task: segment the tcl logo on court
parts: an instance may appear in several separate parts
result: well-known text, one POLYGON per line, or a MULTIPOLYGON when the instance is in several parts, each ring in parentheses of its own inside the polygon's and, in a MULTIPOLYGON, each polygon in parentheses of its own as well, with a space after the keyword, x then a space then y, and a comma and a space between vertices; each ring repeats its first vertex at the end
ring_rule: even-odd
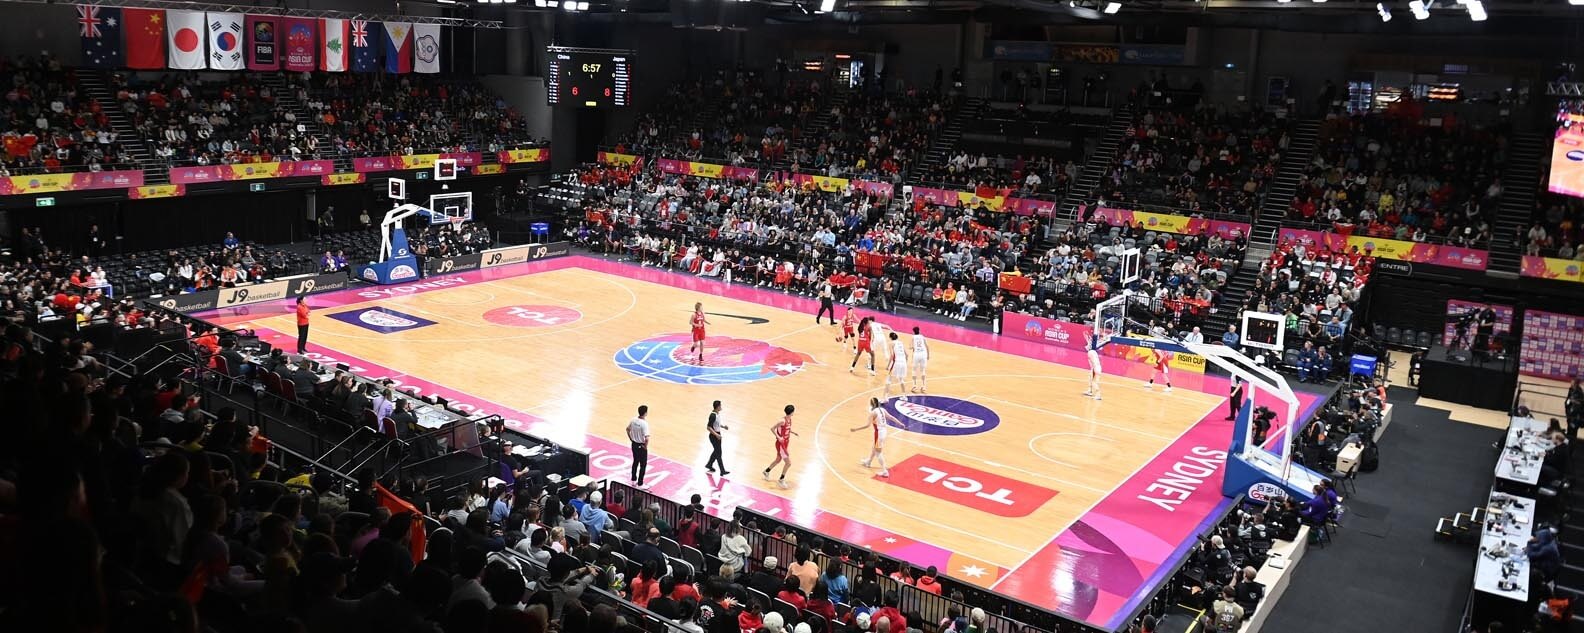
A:
POLYGON ((582 315, 578 310, 561 306, 545 305, 516 305, 496 308, 484 313, 483 318, 491 324, 516 327, 548 327, 567 324, 581 319, 582 315))
POLYGON ((946 461, 923 455, 914 455, 892 468, 892 477, 877 480, 909 490, 999 516, 1015 518, 1028 516, 1058 494, 1057 491, 946 461))

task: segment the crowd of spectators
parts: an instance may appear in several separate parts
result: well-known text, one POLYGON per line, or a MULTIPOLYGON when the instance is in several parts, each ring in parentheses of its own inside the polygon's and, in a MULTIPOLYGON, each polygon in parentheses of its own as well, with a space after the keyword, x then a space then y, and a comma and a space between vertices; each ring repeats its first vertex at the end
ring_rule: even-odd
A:
POLYGON ((1296 368, 1301 381, 1325 382, 1339 362, 1345 362, 1343 351, 1353 324, 1354 307, 1369 280, 1374 259, 1356 251, 1334 252, 1317 245, 1290 240, 1279 243, 1268 259, 1261 263, 1259 274, 1241 309, 1284 315, 1285 350, 1279 354, 1243 347, 1234 326, 1222 342, 1261 359, 1267 366, 1296 368))
POLYGON ((809 138, 790 155, 791 169, 800 172, 898 183, 911 167, 920 164, 934 136, 958 101, 958 97, 913 88, 900 93, 853 92, 842 105, 831 106, 828 128, 820 138, 809 138))
POLYGON ((0 89, 4 90, 4 101, 0 103, 0 116, 4 122, 0 132, 0 139, 3 143, 3 158, 0 162, 0 176, 31 173, 92 170, 99 171, 128 160, 116 133, 110 128, 107 117, 98 103, 79 89, 76 71, 64 68, 52 57, 43 56, 36 58, 0 58, 0 89))
POLYGON ((1532 223, 1519 235, 1515 236, 1515 241, 1522 249, 1525 255, 1540 256, 1574 260, 1584 260, 1584 249, 1579 246, 1584 239, 1584 224, 1580 221, 1584 216, 1584 200, 1576 197, 1542 192, 1536 195, 1536 208, 1531 219, 1532 223))
POLYGON ((1287 118, 1259 110, 1232 111, 1205 106, 1189 110, 1171 109, 1145 109, 1129 127, 1099 187, 1105 199, 1119 202, 1165 206, 1193 212, 1211 212, 1250 216, 1257 207, 1265 188, 1276 172, 1289 141, 1287 118))
POLYGON ((726 82, 724 74, 719 73, 710 80, 697 79, 671 84, 664 95, 637 115, 632 129, 627 133, 617 136, 615 150, 620 153, 645 155, 654 154, 686 156, 686 139, 690 138, 692 132, 686 127, 707 105, 713 96, 720 94, 726 82))
POLYGON ((1357 234, 1421 242, 1433 239, 1460 246, 1485 247, 1491 236, 1491 225, 1503 192, 1499 173, 1505 158, 1506 138, 1502 133, 1461 122, 1450 114, 1436 126, 1422 124, 1411 108, 1350 116, 1335 115, 1323 123, 1315 153, 1288 211, 1288 219, 1320 223, 1341 234, 1357 234))
POLYGON ((787 156, 789 147, 796 143, 823 101, 821 84, 816 81, 789 81, 777 86, 755 73, 741 71, 728 80, 719 78, 711 91, 719 95, 715 117, 662 149, 666 156, 721 160, 734 165, 767 165, 783 161, 787 156))
MULTIPOLYGON (((280 96, 253 73, 227 73, 215 75, 173 71, 158 75, 138 73, 112 75, 112 85, 119 107, 128 117, 156 158, 189 164, 203 165, 312 159, 324 151, 310 130, 310 121, 299 121, 289 108, 280 107, 280 96)), ((288 75, 291 89, 301 90, 301 81, 288 75)))
POLYGON ((584 219, 568 229, 572 239, 603 251, 626 254, 646 261, 811 294, 821 282, 833 279, 845 289, 863 288, 877 302, 889 300, 900 282, 934 286, 930 308, 964 318, 999 300, 997 281, 1001 272, 1013 272, 1043 230, 1041 219, 972 208, 941 207, 919 201, 914 210, 892 205, 892 201, 853 190, 827 192, 786 182, 738 183, 662 175, 652 171, 595 167, 580 175, 586 187, 584 219))
POLYGON ((364 155, 412 154, 427 151, 498 151, 534 141, 522 116, 478 82, 417 75, 390 76, 359 73, 317 73, 307 77, 308 91, 299 99, 330 138, 334 152, 364 155))
POLYGON ((976 156, 964 149, 952 153, 944 163, 918 171, 918 179, 922 185, 969 191, 992 190, 995 195, 1031 195, 1046 194, 1061 196, 1067 192, 1079 174, 1080 166, 1073 161, 1061 161, 1047 157, 1017 155, 1011 158, 1001 155, 991 156, 981 153, 976 156))
POLYGON ((101 239, 96 229, 90 232, 87 245, 48 244, 39 228, 23 228, 11 262, 0 263, 0 308, 6 318, 19 321, 75 319, 80 326, 92 322, 111 322, 129 327, 147 326, 142 317, 150 316, 136 306, 137 300, 153 295, 175 294, 243 285, 309 271, 306 256, 246 244, 229 234, 219 243, 206 246, 112 254, 96 244, 101 239))
POLYGON ((1152 334, 1177 336, 1198 326, 1218 300, 1222 289, 1242 260, 1248 244, 1243 236, 1181 235, 1148 231, 1143 224, 1112 226, 1097 218, 1088 223, 1078 224, 1055 238, 1055 244, 1038 260, 1030 293, 1008 299, 1007 309, 1048 317, 1088 322, 1094 305, 1120 290, 1120 256, 1123 251, 1133 247, 1141 250, 1140 278, 1132 288, 1146 298, 1152 334))

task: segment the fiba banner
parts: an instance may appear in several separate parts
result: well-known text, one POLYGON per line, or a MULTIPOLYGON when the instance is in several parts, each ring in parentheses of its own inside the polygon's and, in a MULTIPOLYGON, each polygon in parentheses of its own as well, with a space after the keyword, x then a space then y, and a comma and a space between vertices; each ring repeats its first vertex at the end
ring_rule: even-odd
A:
POLYGON ((129 199, 138 200, 180 197, 186 194, 185 184, 165 184, 163 185, 149 185, 130 188, 128 192, 129 199))
POLYGON ((472 168, 471 172, 475 175, 492 175, 504 173, 504 165, 498 163, 494 164, 483 164, 472 168))
MULTIPOLYGON (((1002 332, 1005 335, 1079 351, 1086 349, 1086 336, 1092 332, 1092 326, 1010 311, 1003 313, 1002 332)), ((1153 362, 1155 350, 1131 345, 1113 344, 1102 348, 1103 355, 1146 363, 1153 362)), ((1174 353, 1168 361, 1168 367, 1199 373, 1204 373, 1206 362, 1202 356, 1184 353, 1174 353)))
POLYGON ((169 173, 170 182, 180 184, 189 184, 230 181, 319 176, 334 173, 334 160, 311 160, 264 163, 253 163, 183 167, 172 168, 169 173))
POLYGON ((639 158, 635 155, 612 152, 606 152, 602 151, 597 153, 597 160, 602 164, 624 166, 629 166, 638 162, 639 158))
POLYGON ((22 195, 61 192, 135 187, 143 185, 144 179, 142 170, 118 170, 120 171, 86 172, 25 175, 0 178, 0 195, 22 195))
POLYGON ((1237 235, 1249 236, 1253 227, 1248 223, 1201 218, 1104 207, 1095 210, 1091 217, 1104 220, 1107 224, 1134 226, 1142 223, 1146 230, 1185 235, 1196 235, 1210 233, 1226 237, 1237 235))
POLYGON ((367 181, 366 174, 360 173, 333 173, 321 176, 321 184, 325 186, 334 186, 354 184, 361 184, 367 181))
POLYGON ((436 159, 445 158, 456 160, 459 167, 473 167, 482 163, 482 152, 466 152, 461 153, 399 155, 353 158, 354 171, 365 173, 372 172, 433 169, 436 159))
POLYGON ((1005 203, 1005 197, 982 197, 976 193, 923 187, 913 187, 913 199, 916 207, 920 202, 950 207, 969 206, 977 206, 981 204, 992 210, 1002 210, 1005 203))
POLYGON ((1349 252, 1356 249, 1358 253, 1386 259, 1433 265, 1465 270, 1484 271, 1488 265, 1489 253, 1484 250, 1366 236, 1349 235, 1345 236, 1337 233, 1288 228, 1282 228, 1278 234, 1278 243, 1292 242, 1322 246, 1334 252, 1349 252))
POLYGON ((552 242, 552 243, 515 246, 485 251, 479 254, 482 268, 489 268, 566 255, 569 251, 569 244, 565 242, 552 242))
POLYGON ((243 14, 226 12, 206 12, 209 52, 208 65, 211 70, 241 70, 245 67, 243 14))
POLYGON ((436 24, 414 24, 413 29, 413 54, 414 58, 413 71, 417 73, 435 74, 440 72, 441 66, 441 37, 442 27, 436 24))
POLYGON ((506 150, 498 152, 497 157, 498 162, 505 164, 509 164, 543 162, 550 160, 550 150, 547 148, 539 148, 535 149, 528 149, 506 150))
POLYGON ((1008 198, 1004 205, 1004 210, 1023 216, 1035 216, 1049 218, 1054 216, 1056 209, 1056 202, 1045 200, 1021 198, 1008 198))
POLYGON ((1520 275, 1526 277, 1555 280, 1576 283, 1584 283, 1584 262, 1572 260, 1534 256, 1524 256, 1521 261, 1520 275))
POLYGON ((282 23, 284 34, 284 49, 283 66, 285 70, 295 72, 311 72, 316 70, 316 51, 318 47, 317 21, 311 18, 285 18, 282 23))
POLYGON ((247 15, 245 19, 245 29, 248 39, 246 67, 250 70, 271 71, 280 69, 280 42, 278 38, 278 19, 272 16, 247 15))
POLYGON ((757 169, 669 159, 657 159, 656 164, 659 170, 665 173, 696 176, 701 178, 743 180, 757 180, 759 173, 757 169))
POLYGON ((205 13, 198 11, 166 10, 168 45, 168 67, 172 69, 189 70, 198 70, 206 68, 205 41, 205 13))

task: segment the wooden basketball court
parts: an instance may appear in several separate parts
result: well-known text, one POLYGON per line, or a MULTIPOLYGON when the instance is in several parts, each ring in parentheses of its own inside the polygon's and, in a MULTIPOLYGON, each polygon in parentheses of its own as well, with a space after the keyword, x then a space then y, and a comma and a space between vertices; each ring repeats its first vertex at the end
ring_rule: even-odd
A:
MULTIPOLYGON (((352 359, 413 384, 416 379, 517 412, 515 423, 560 443, 594 449, 596 466, 625 481, 626 426, 639 404, 649 404, 652 433, 650 486, 668 496, 751 487, 746 496, 774 495, 792 519, 861 543, 864 531, 831 521, 832 516, 885 530, 885 543, 907 542, 949 553, 949 575, 990 585, 1054 544, 1054 539, 1205 419, 1220 420, 1225 400, 1220 384, 1195 374, 1168 395, 1132 376, 1107 375, 1101 402, 1082 396, 1088 377, 1077 352, 1036 344, 1021 353, 1003 353, 1001 338, 951 325, 876 315, 907 340, 915 323, 930 341, 928 394, 886 404, 907 427, 892 430, 884 452, 894 476, 884 480, 858 463, 870 453, 870 431, 850 431, 865 423, 870 397, 879 397, 885 374, 882 344, 877 375, 848 372, 852 356, 835 340, 840 328, 814 322, 808 299, 590 258, 572 256, 529 272, 479 271, 401 288, 316 295, 310 348, 327 359, 352 359), (782 490, 759 473, 775 457, 771 429, 787 403, 796 406, 790 489, 782 490), (704 427, 713 399, 724 402, 726 479, 710 475, 702 469, 710 450, 704 427), (709 354, 702 365, 688 358, 688 320, 695 301, 709 313, 709 354)), ((285 304, 216 319, 282 333, 295 331, 285 304)), ((1148 377, 1144 366, 1107 357, 1107 373, 1148 377)))

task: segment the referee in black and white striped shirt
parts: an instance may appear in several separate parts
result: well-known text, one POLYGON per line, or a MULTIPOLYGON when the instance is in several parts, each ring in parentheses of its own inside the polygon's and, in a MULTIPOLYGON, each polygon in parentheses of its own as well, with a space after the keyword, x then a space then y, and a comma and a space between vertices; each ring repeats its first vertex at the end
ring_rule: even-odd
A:
POLYGON ((719 417, 722 405, 721 401, 715 400, 712 404, 712 410, 708 417, 707 430, 712 448, 712 452, 706 464, 706 471, 713 474, 717 465, 722 476, 730 475, 724 465, 722 457, 722 443, 723 433, 728 427, 722 423, 719 417))

